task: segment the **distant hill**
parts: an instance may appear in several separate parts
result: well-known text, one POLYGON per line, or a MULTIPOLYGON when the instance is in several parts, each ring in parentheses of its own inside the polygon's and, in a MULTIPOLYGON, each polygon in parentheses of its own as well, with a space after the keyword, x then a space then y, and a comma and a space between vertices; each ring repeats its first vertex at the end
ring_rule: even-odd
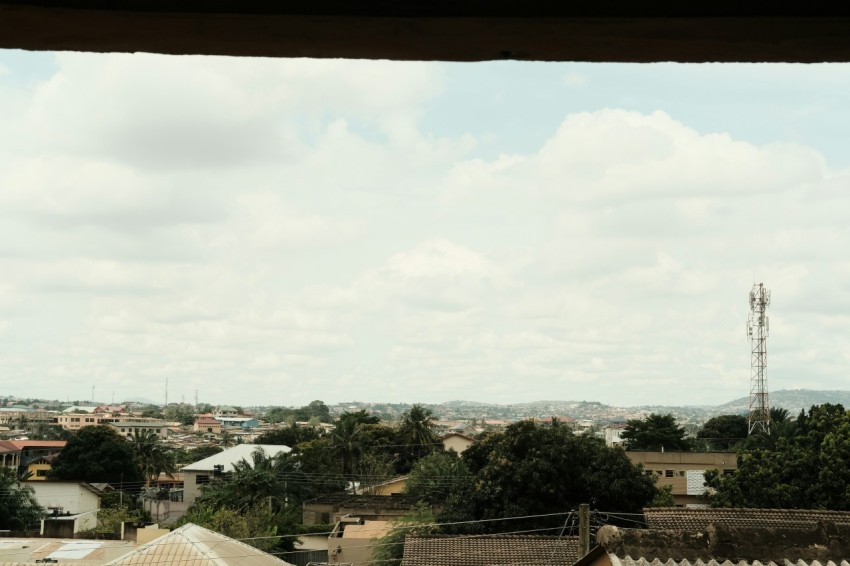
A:
MULTIPOLYGON (((841 404, 850 409, 850 391, 840 390, 812 390, 800 389, 798 390, 781 390, 769 393, 769 402, 771 406, 787 409, 792 416, 796 416, 803 409, 808 410, 811 406, 828 403, 841 404)), ((720 414, 747 413, 749 397, 742 397, 716 407, 720 414)))

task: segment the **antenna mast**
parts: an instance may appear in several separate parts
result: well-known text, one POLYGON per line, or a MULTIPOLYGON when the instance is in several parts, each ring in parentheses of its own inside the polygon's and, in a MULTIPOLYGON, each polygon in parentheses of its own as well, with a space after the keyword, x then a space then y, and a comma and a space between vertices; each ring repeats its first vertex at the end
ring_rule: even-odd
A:
POLYGON ((766 315, 766 311, 770 302, 770 291, 764 287, 762 283, 754 284, 749 296, 750 311, 747 330, 751 348, 751 373, 748 424, 748 434, 769 434, 770 420, 767 384, 765 373, 767 362, 766 340, 769 334, 769 320, 766 315))

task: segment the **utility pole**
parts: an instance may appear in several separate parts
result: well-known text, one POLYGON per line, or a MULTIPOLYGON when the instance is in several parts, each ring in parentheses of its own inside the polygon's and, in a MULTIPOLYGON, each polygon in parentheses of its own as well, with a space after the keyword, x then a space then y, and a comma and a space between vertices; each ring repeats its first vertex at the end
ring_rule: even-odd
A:
POLYGON ((589 504, 580 504, 579 509, 579 558, 581 558, 588 554, 590 549, 590 517, 589 504))

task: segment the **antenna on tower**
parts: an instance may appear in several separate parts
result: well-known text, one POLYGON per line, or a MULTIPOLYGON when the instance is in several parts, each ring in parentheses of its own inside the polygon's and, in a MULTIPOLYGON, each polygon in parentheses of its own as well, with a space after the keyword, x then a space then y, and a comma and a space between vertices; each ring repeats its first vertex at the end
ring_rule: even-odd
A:
POLYGON ((165 383, 165 403, 164 407, 167 408, 168 406, 168 379, 166 376, 165 383))
POLYGON ((770 420, 766 374, 767 356, 766 340, 769 334, 769 320, 766 315, 766 311, 770 302, 770 291, 765 288, 763 283, 754 284, 749 296, 750 313, 748 319, 747 331, 751 346, 751 372, 749 406, 748 423, 748 434, 769 434, 770 420))

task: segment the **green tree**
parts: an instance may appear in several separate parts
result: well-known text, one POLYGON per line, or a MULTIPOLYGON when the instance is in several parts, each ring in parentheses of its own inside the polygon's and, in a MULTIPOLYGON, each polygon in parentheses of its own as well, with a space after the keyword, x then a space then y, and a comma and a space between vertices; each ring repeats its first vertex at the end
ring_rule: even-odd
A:
POLYGON ((133 451, 133 455, 137 466, 141 471, 144 477, 146 486, 150 485, 151 481, 156 481, 161 473, 165 473, 169 478, 173 478, 176 470, 174 454, 164 446, 158 435, 153 430, 134 430, 130 443, 133 451))
POLYGON ((503 433, 490 435, 484 439, 484 445, 465 451, 462 458, 474 475, 473 481, 459 483, 452 490, 440 517, 440 522, 449 522, 487 519, 493 521, 447 529, 453 532, 496 532, 540 528, 556 528, 564 522, 564 516, 500 522, 503 517, 522 517, 563 512, 586 502, 596 508, 625 513, 637 513, 653 500, 657 492, 653 480, 632 464, 621 449, 606 447, 602 441, 585 435, 575 436, 568 428, 557 424, 542 426, 527 420, 508 426, 503 433))
POLYGON ((122 483, 126 484, 141 483, 144 479, 142 471, 136 464, 132 448, 129 442, 110 426, 100 425, 82 427, 72 436, 53 462, 49 478, 60 480, 74 480, 90 482, 105 482, 117 486, 122 483))
POLYGON ((706 449, 711 450, 727 450, 735 448, 745 441, 748 435, 748 423, 746 417, 739 415, 721 415, 709 419, 697 433, 697 438, 706 449))
POLYGON ((256 438, 254 442, 258 444, 283 445, 293 447, 301 443, 310 441, 319 438, 322 434, 318 429, 310 427, 300 427, 293 423, 285 427, 268 431, 256 438))
POLYGON ((657 414, 651 414, 644 419, 629 420, 621 436, 628 450, 666 451, 686 451, 691 449, 691 442, 685 438, 686 431, 680 427, 672 414, 661 415, 657 414))
POLYGON ((397 437, 400 448, 399 453, 400 466, 402 471, 410 470, 413 463, 428 454, 441 448, 440 438, 434 430, 433 414, 431 410, 415 403, 410 409, 403 414, 397 437))
POLYGON ((15 470, 8 468, 0 468, 0 530, 24 531, 37 529, 44 514, 44 510, 39 505, 36 499, 32 488, 21 483, 18 478, 15 470))
POLYGON ((388 533, 379 540, 372 553, 372 562, 387 566, 400 566, 404 551, 405 538, 409 535, 413 536, 417 535, 422 536, 436 534, 440 531, 435 524, 435 518, 426 504, 420 502, 414 510, 399 519, 388 533))
POLYGON ((408 477, 406 485, 406 492, 429 504, 441 504, 447 500, 453 487, 457 484, 470 481, 472 477, 465 462, 454 452, 435 452, 418 460, 413 466, 408 477))
POLYGON ((347 412, 341 415, 330 435, 333 448, 340 461, 340 469, 343 474, 352 474, 364 449, 364 425, 376 424, 380 422, 379 418, 368 414, 364 410, 351 413, 347 412))
POLYGON ((706 484, 715 490, 710 500, 713 506, 784 508, 809 508, 839 510, 850 510, 850 446, 850 414, 840 405, 826 404, 812 407, 808 413, 802 411, 791 435, 778 437, 775 447, 745 449, 738 453, 738 470, 733 474, 722 475, 716 470, 706 472, 706 484))
POLYGON ((178 522, 178 526, 190 522, 220 533, 232 538, 242 540, 247 544, 267 552, 276 549, 290 551, 294 549, 295 538, 279 536, 278 527, 279 518, 265 507, 261 506, 238 509, 227 507, 216 508, 204 504, 194 505, 178 522))

